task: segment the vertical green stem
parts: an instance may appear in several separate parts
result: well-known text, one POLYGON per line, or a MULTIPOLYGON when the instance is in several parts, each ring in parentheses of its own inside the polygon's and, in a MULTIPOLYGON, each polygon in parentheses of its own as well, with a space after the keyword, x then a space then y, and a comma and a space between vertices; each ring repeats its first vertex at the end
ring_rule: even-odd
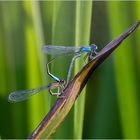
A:
MULTIPOLYGON (((75 37, 75 44, 76 46, 85 45, 89 45, 90 35, 91 16, 92 5, 92 1, 77 1, 76 4, 76 20, 75 37)), ((84 117, 84 113, 85 99, 86 89, 84 89, 82 94, 81 96, 75 104, 74 111, 74 138, 82 138, 83 124, 84 117)), ((81 58, 81 61, 76 62, 75 65, 75 73, 85 64, 84 61, 83 62, 81 58)))
MULTIPOLYGON (((42 66, 41 48, 43 44, 44 40, 43 35, 41 28, 41 22, 39 8, 37 4, 36 6, 36 2, 32 2, 26 1, 24 3, 24 8, 28 18, 33 16, 33 20, 31 17, 30 20, 26 20, 25 25, 25 43, 27 52, 26 55, 26 62, 27 78, 28 88, 32 88, 41 86, 42 84, 42 72, 41 66, 42 66), (35 10, 39 12, 35 16, 35 10), (39 21, 36 21, 37 20, 39 21)), ((40 94, 33 97, 32 97, 28 103, 28 119, 29 131, 31 132, 39 123, 46 113, 46 100, 44 100, 44 95, 40 93, 40 94)), ((47 92, 46 90, 45 92, 47 92)))
MULTIPOLYGON (((116 76, 116 85, 118 92, 118 98, 122 127, 124 138, 139 138, 140 131, 139 127, 138 106, 138 102, 137 97, 138 99, 138 93, 136 81, 135 69, 133 51, 133 45, 132 40, 128 39, 119 50, 119 51, 114 54, 114 64, 116 76)), ((123 31, 123 29, 129 26, 130 25, 130 21, 128 17, 129 5, 128 3, 120 2, 108 2, 107 6, 109 10, 108 11, 110 24, 111 34, 112 38, 123 31)))

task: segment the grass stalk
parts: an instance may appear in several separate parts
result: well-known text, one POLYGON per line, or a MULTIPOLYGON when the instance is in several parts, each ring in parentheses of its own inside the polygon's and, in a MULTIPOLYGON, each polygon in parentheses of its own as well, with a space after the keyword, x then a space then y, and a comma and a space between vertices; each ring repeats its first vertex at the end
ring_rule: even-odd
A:
MULTIPOLYGON (((118 103, 119 105, 121 122, 122 126, 123 138, 139 138, 139 134, 140 130, 139 128, 138 105, 138 89, 136 85, 135 64, 132 45, 133 46, 132 40, 128 39, 122 46, 121 49, 116 52, 114 56, 114 64, 116 80, 116 85, 118 93, 118 103)), ((108 12, 110 24, 111 33, 111 37, 113 37, 118 34, 126 27, 130 24, 130 20, 127 15, 128 13, 129 4, 128 3, 124 4, 121 3, 123 2, 108 2, 108 9, 110 9, 108 12), (113 8, 113 12, 109 11, 113 8), (118 10, 122 8, 122 11, 118 10), (120 23, 124 23, 121 26, 120 23)))

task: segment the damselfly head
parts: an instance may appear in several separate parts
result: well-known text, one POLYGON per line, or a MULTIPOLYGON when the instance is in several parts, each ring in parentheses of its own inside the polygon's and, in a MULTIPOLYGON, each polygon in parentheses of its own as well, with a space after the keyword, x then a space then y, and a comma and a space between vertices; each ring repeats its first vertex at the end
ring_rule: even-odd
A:
POLYGON ((15 95, 13 91, 11 94, 10 92, 10 95, 8 97, 8 102, 14 102, 15 95))
POLYGON ((96 51, 98 47, 94 44, 91 44, 90 46, 92 51, 96 51))

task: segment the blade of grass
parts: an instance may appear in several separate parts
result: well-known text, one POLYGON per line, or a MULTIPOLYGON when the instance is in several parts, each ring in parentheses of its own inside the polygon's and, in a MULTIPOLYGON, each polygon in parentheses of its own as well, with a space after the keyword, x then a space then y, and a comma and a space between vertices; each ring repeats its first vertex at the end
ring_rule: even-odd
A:
MULTIPOLYGON (((41 31, 36 27, 41 25, 37 25, 33 22, 37 22, 31 18, 29 19, 31 20, 26 19, 29 17, 35 16, 33 12, 34 12, 34 9, 31 7, 36 5, 29 1, 24 1, 26 2, 23 2, 24 9, 26 13, 25 26, 25 33, 26 51, 27 49, 26 56, 26 62, 27 80, 27 88, 31 88, 41 86, 42 84, 42 79, 41 74, 42 76, 41 69, 41 65, 39 65, 43 63, 40 62, 42 57, 41 57, 39 49, 39 46, 36 45, 42 45, 43 41, 42 35, 41 37, 40 35, 39 39, 37 34, 41 35, 41 31), (34 26, 35 24, 35 28, 34 26)), ((43 94, 40 93, 40 94, 32 98, 31 99, 28 103, 28 119, 29 131, 31 131, 38 123, 42 118, 46 112, 46 104, 44 99, 43 94)), ((38 19, 38 15, 36 15, 37 20, 41 20, 42 19, 38 19)), ((33 8, 38 8, 39 7, 35 7, 33 8)), ((36 10, 39 12, 39 10, 37 9, 36 10)))
MULTIPOLYGON (((134 60, 133 53, 133 48, 130 46, 134 46, 133 45, 132 41, 128 40, 124 45, 128 47, 127 48, 126 50, 123 46, 114 56, 114 64, 116 76, 116 84, 118 92, 118 98, 120 111, 123 135, 124 135, 124 138, 138 138, 140 137, 139 134, 140 130, 139 127, 138 104, 138 94, 136 80, 134 60), (122 83, 122 78, 123 80, 123 86, 122 83), (120 68, 121 65, 121 70, 120 68)), ((108 9, 112 10, 113 8, 113 12, 109 11, 108 11, 110 22, 111 31, 111 35, 112 37, 119 33, 119 32, 123 30, 123 28, 127 26, 130 20, 129 21, 128 15, 129 7, 129 3, 126 3, 126 5, 123 5, 122 2, 108 2, 108 9), (120 9, 123 9, 123 11, 118 10, 120 9), (123 23, 121 26, 118 24, 123 23), (116 21, 117 19, 117 23, 116 21)))
POLYGON ((51 135, 55 132, 57 127, 61 124, 64 119, 69 112, 75 101, 80 94, 82 90, 86 84, 89 78, 93 72, 109 55, 126 39, 135 29, 139 27, 140 23, 140 20, 139 22, 135 24, 131 27, 125 32, 119 36, 119 37, 112 41, 103 48, 89 63, 85 65, 82 69, 74 78, 68 85, 63 92, 62 95, 65 98, 58 98, 56 102, 53 107, 48 114, 43 120, 37 128, 31 135, 29 138, 31 139, 50 138, 51 135))
MULTIPOLYGON (((41 6, 39 1, 32 1, 31 3, 32 7, 31 5, 33 17, 33 21, 35 32, 37 43, 37 48, 39 63, 40 67, 41 75, 43 75, 42 77, 43 85, 46 84, 46 76, 44 71, 46 71, 46 63, 48 62, 46 62, 43 54, 42 53, 41 49, 44 45, 45 44, 45 40, 44 36, 43 27, 41 11, 41 6), (44 63, 45 61, 45 65, 44 63)), ((44 110, 46 110, 45 112, 50 108, 50 104, 48 103, 50 103, 48 99, 50 95, 49 94, 45 94, 46 98, 47 96, 46 100, 42 100, 46 102, 43 103, 47 105, 45 107, 44 105, 44 110)))
MULTIPOLYGON (((0 24, 0 66, 2 66, 0 70, 0 78, 1 76, 0 80, 0 84, 1 94, 0 95, 2 99, 2 96, 6 96, 3 94, 6 93, 7 89, 6 90, 7 84, 7 79, 6 76, 7 78, 6 74, 7 76, 6 72, 6 68, 5 55, 5 50, 3 46, 4 46, 4 40, 3 42, 4 38, 2 35, 2 33, 4 33, 2 26, 3 27, 2 22, 1 21, 0 24)), ((2 17, 2 13, 0 11, 1 16, 0 17, 2 17)))
MULTIPOLYGON (((85 113, 83 138, 90 139, 100 139, 121 138, 121 131, 118 108, 116 90, 114 76, 113 62, 112 59, 112 55, 109 60, 104 63, 99 68, 90 79, 87 86, 86 103, 85 113)), ((91 42, 95 43, 98 47, 97 51, 101 49, 110 39, 108 24, 108 17, 107 12, 106 1, 93 1, 92 19, 91 34, 91 42)))
MULTIPOLYGON (((18 32, 19 34, 20 24, 20 20, 19 20, 21 16, 19 16, 21 12, 18 5, 20 3, 16 2, 11 4, 10 2, 3 2, 1 6, 3 21, 3 27, 4 47, 6 66, 6 75, 8 80, 7 83, 7 95, 10 91, 10 89, 12 90, 18 88, 20 88, 24 80, 21 79, 24 77, 24 71, 22 74, 23 76, 21 76, 19 72, 22 68, 21 66, 19 69, 21 57, 24 53, 24 49, 22 47, 19 49, 19 45, 21 40, 22 32, 19 36, 17 33, 18 32), (21 49, 23 53, 19 55, 19 50, 21 51, 21 49), (15 37, 18 41, 16 43, 15 41, 15 37), (11 13, 10 15, 9 17, 9 13, 11 13), (21 84, 21 85, 19 84, 20 82, 21 84), (16 11, 18 11, 19 9, 19 12, 16 11)), ((12 124, 12 136, 16 138, 20 135, 22 139, 26 134, 27 134, 26 131, 23 132, 24 129, 25 131, 24 127, 22 127, 24 121, 24 125, 26 128, 26 121, 25 112, 23 112, 21 108, 23 107, 26 108, 26 106, 25 105, 22 105, 18 106, 11 106, 11 115, 10 119, 12 124)), ((3 111, 3 114, 5 114, 5 111, 3 111)), ((9 119, 9 115, 7 119, 8 121, 9 119)), ((24 63, 24 59, 22 62, 24 63)))
MULTIPOLYGON (((90 33, 91 14, 92 5, 92 1, 77 1, 76 4, 76 16, 75 23, 76 21, 75 36, 75 45, 78 46, 85 45, 89 45, 90 33)), ((74 110, 74 137, 75 139, 79 139, 82 138, 83 125, 84 115, 85 98, 85 94, 86 90, 85 89, 82 91, 83 93, 80 99, 75 103, 74 110)), ((77 62, 76 60, 75 67, 75 73, 84 65, 84 61, 80 62, 80 61, 77 62)))
MULTIPOLYGON (((140 48, 139 41, 140 32, 137 32, 135 38, 136 38, 134 43, 135 47, 135 51, 137 59, 137 64, 136 64, 138 68, 138 78, 139 80, 138 85, 139 87, 140 77, 140 60, 139 62, 140 58, 140 50, 139 52, 140 48)), ((135 3, 133 5, 134 13, 133 11, 134 15, 134 20, 135 18, 138 19, 140 18, 140 11, 139 13, 140 9, 140 2, 139 1, 135 1, 135 3)))
POLYGON ((7 90, 8 82, 8 75, 7 64, 6 66, 7 62, 5 58, 6 56, 5 52, 6 54, 6 48, 4 47, 5 43, 5 28, 3 18, 5 18, 4 15, 5 10, 4 12, 3 2, 2 4, 0 1, 0 15, 1 19, 0 26, 0 67, 1 65, 0 72, 0 106, 1 114, 0 123, 2 127, 0 127, 0 133, 1 137, 7 138, 7 133, 11 135, 12 137, 14 136, 13 131, 9 130, 5 131, 6 129, 6 127, 5 122, 6 122, 10 125, 12 126, 12 119, 9 118, 9 117, 11 114, 10 110, 11 111, 8 107, 8 104, 4 104, 5 100, 5 97, 7 97, 7 93, 6 95, 8 88, 7 90), (5 115, 9 114, 8 115, 8 116, 5 115))

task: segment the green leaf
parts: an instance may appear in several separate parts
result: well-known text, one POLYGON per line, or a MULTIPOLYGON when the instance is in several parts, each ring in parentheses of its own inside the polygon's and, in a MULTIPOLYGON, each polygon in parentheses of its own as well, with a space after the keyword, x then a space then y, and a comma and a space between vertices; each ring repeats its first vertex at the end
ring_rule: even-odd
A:
MULTIPOLYGON (((122 129, 123 134, 124 138, 139 138, 140 136, 140 131, 139 106, 138 93, 139 93, 137 85, 136 69, 135 64, 135 59, 133 55, 134 53, 133 51, 135 46, 135 42, 134 41, 129 39, 124 45, 128 47, 127 48, 123 47, 114 55, 114 65, 116 78, 116 82, 118 94, 118 98, 121 121, 122 129), (123 82, 125 84, 122 84, 122 80, 123 82), (121 65, 121 70, 120 68, 121 65)), ((128 16, 129 6, 128 2, 124 7, 124 5, 120 5, 120 2, 115 2, 115 3, 111 5, 108 1, 108 7, 111 6, 112 9, 113 7, 113 12, 109 11, 108 12, 110 21, 111 35, 112 37, 119 32, 130 23, 130 20, 128 16), (124 23, 120 26, 118 26, 116 19, 124 23), (120 8, 124 10, 123 11, 120 15, 120 11, 119 7, 122 7, 120 8)))
MULTIPOLYGON (((76 4, 76 18, 75 23, 76 21, 75 36, 75 45, 78 46, 85 45, 89 45, 90 37, 91 15, 92 11, 92 1, 77 1, 76 4)), ((86 88, 82 91, 83 93, 80 99, 75 103, 74 110, 74 137, 75 139, 79 139, 82 138, 83 125, 84 115, 85 104, 86 88)), ((75 66, 75 73, 77 73, 81 67, 85 64, 84 61, 76 62, 74 66, 75 66)))

